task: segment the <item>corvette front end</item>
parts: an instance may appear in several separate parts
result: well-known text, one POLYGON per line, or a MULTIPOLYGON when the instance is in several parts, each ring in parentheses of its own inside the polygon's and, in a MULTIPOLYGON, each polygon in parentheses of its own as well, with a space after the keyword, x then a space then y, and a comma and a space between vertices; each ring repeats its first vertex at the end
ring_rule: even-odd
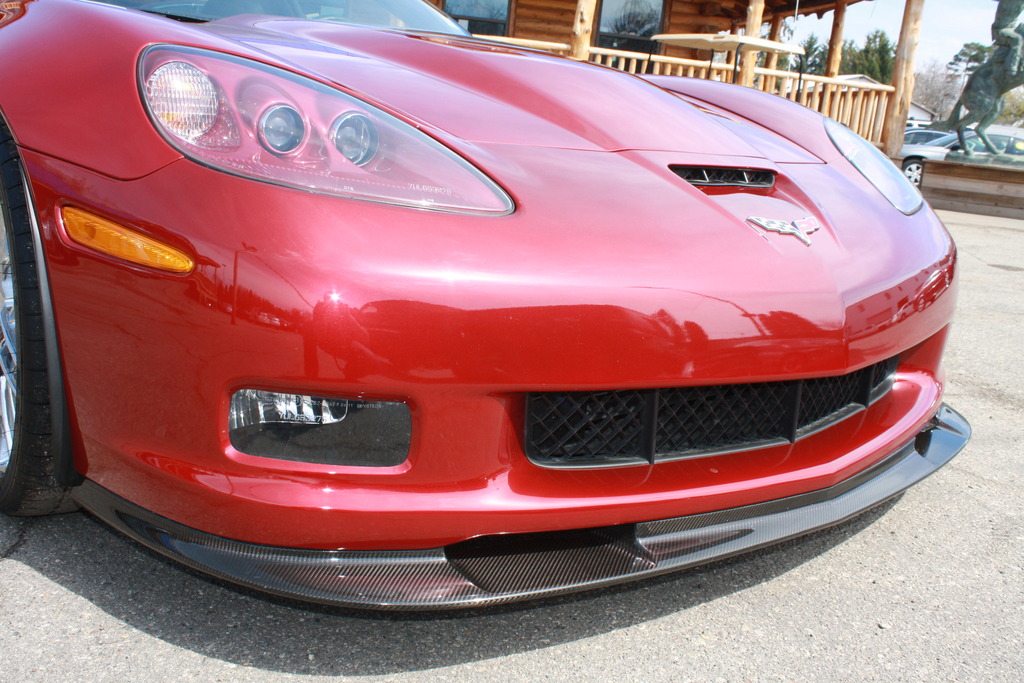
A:
POLYGON ((956 297, 956 250, 944 227, 896 171, 822 117, 785 101, 727 86, 663 78, 654 84, 620 73, 469 39, 281 18, 233 17, 193 25, 73 0, 40 0, 8 28, 16 45, 63 21, 69 43, 88 39, 81 25, 100 21, 122 39, 92 59, 119 66, 117 84, 69 91, 78 112, 116 108, 121 118, 95 117, 99 133, 133 140, 135 154, 46 128, 15 95, 41 86, 6 74, 0 107, 17 141, 52 303, 79 504, 134 538, 197 569, 270 592, 333 604, 401 608, 468 606, 560 593, 662 573, 733 554, 837 523, 898 494, 950 460, 970 436, 966 422, 943 402, 942 352, 956 297), (167 248, 153 263, 128 257, 167 248), (139 235, 158 246, 125 248, 139 235), (117 239, 96 238, 108 222, 117 239))

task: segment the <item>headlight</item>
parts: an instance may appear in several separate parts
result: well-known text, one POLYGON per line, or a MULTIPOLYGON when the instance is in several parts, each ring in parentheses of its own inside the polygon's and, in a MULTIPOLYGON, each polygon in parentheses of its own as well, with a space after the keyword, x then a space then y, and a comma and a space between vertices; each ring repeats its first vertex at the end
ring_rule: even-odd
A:
POLYGON ((257 130, 259 138, 265 149, 274 153, 285 154, 297 150, 305 138, 305 127, 301 116, 296 109, 288 105, 276 105, 267 109, 260 118, 257 130))
POLYGON ((144 105, 156 127, 170 144, 193 160, 225 172, 272 183, 344 197, 449 212, 502 215, 515 208, 507 194, 477 168, 445 146, 408 123, 350 95, 291 72, 217 52, 177 46, 154 46, 142 54, 139 76, 144 105))
POLYGON ((921 194, 886 156, 871 144, 844 126, 825 117, 825 129, 832 142, 843 155, 892 205, 904 214, 911 214, 918 210, 924 201, 921 194))
POLYGON ((155 69, 148 79, 146 91, 151 113, 165 129, 181 139, 191 141, 209 132, 216 119, 218 107, 217 93, 212 83, 201 71, 184 62, 169 62, 155 69))
POLYGON ((359 166, 367 165, 377 154, 379 141, 375 126, 367 116, 353 112, 348 112, 340 116, 332 126, 331 138, 336 148, 346 159, 359 166))

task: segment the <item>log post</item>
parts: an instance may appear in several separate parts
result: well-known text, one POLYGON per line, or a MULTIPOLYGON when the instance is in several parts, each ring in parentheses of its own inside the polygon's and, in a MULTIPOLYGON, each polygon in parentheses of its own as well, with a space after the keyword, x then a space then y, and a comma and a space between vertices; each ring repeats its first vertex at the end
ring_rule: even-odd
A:
POLYGON ((837 0, 834 12, 828 49, 828 54, 826 62, 825 76, 832 78, 839 74, 842 56, 844 24, 847 4, 847 0, 837 0))
POLYGON ((883 151, 892 158, 898 153, 900 147, 914 88, 914 60, 920 32, 924 0, 906 0, 905 9, 895 60, 892 84, 895 89, 887 103, 882 139, 883 151))
MULTIPOLYGON (((781 32, 785 17, 781 14, 776 14, 772 16, 770 26, 769 39, 776 42, 780 42, 781 32)), ((775 52, 771 52, 767 55, 765 67, 773 70, 777 68, 779 54, 775 52)))
MULTIPOLYGON (((837 0, 834 12, 826 62, 825 77, 834 78, 839 74, 842 56, 844 23, 847 4, 846 0, 837 0)), ((823 103, 821 111, 827 115, 832 98, 838 86, 831 84, 822 84, 823 90, 823 103)))
POLYGON ((574 59, 582 61, 588 61, 589 57, 597 4, 597 0, 578 0, 571 36, 569 56, 574 59))
MULTIPOLYGON (((754 37, 759 37, 763 19, 765 0, 749 0, 745 25, 745 34, 754 37)), ((753 86, 754 74, 754 69, 759 54, 755 49, 747 52, 741 52, 741 58, 738 84, 748 87, 753 86)))
MULTIPOLYGON (((785 18, 781 13, 777 13, 772 16, 770 27, 769 39, 778 42, 781 36, 781 29, 785 18)), ((771 52, 767 55, 765 67, 770 70, 776 70, 778 66, 779 53, 771 52)), ((766 79, 768 81, 762 89, 767 92, 774 93, 776 89, 776 77, 773 76, 766 79)))

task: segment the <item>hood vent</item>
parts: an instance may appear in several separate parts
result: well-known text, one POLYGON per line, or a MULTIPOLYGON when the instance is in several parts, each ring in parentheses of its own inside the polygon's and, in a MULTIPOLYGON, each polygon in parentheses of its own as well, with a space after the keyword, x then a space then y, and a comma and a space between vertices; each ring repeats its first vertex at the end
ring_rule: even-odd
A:
POLYGON ((755 188, 771 188, 774 184, 775 174, 772 170, 735 168, 684 166, 672 165, 669 169, 691 184, 698 187, 732 187, 755 188))

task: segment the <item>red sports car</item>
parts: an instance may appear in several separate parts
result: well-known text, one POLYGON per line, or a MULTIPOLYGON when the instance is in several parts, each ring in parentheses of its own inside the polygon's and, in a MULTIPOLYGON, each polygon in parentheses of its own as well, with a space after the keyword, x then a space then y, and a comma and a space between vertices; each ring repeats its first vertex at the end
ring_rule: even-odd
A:
POLYGON ((716 82, 638 76, 474 38, 421 0, 198 0, 179 2, 22 0, 0 4, 0 257, 2 272, 0 510, 23 515, 84 508, 144 544, 201 571, 277 594, 347 606, 418 608, 468 606, 555 594, 658 574, 741 552, 845 520, 903 491, 950 460, 970 436, 965 420, 942 403, 941 357, 956 299, 956 250, 946 230, 892 163, 843 126, 781 98, 716 82))

